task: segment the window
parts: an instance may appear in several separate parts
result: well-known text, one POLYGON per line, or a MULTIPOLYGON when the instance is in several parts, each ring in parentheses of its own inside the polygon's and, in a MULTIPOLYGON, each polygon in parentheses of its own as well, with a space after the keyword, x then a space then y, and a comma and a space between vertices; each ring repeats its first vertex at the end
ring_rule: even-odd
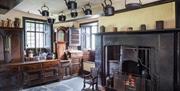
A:
POLYGON ((25 22, 25 48, 28 49, 46 48, 50 49, 51 47, 51 36, 50 25, 49 25, 45 22, 41 21, 33 20, 26 19, 25 22))
POLYGON ((92 33, 97 33, 98 31, 98 23, 97 22, 93 23, 85 24, 81 25, 81 48, 84 49, 88 49, 95 50, 95 35, 92 33))

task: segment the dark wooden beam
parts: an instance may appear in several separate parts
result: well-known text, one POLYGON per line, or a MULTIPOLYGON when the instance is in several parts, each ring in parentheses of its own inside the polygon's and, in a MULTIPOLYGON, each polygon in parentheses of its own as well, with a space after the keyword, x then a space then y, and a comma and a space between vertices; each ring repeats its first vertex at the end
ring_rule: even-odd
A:
POLYGON ((0 0, 0 14, 4 14, 13 8, 21 2, 24 0, 0 0))

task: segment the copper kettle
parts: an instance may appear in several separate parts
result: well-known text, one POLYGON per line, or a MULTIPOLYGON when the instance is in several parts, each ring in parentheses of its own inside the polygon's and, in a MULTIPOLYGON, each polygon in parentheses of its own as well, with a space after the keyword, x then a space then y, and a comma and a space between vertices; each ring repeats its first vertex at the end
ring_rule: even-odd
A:
POLYGON ((66 16, 63 14, 63 10, 60 15, 58 17, 59 21, 66 21, 66 16))
POLYGON ((136 0, 130 3, 127 3, 127 0, 125 0, 125 7, 128 9, 133 9, 140 8, 142 4, 141 0, 136 0), (136 2, 135 3, 135 1, 136 1, 136 2))
POLYGON ((76 10, 72 10, 71 13, 71 17, 74 18, 78 16, 78 12, 76 10))
POLYGON ((104 11, 105 16, 111 16, 114 15, 115 11, 114 7, 112 6, 112 1, 111 0, 109 0, 110 4, 105 3, 107 2, 107 0, 104 0, 104 4, 102 3, 103 11, 104 11), (104 5, 104 4, 106 4, 104 5))
POLYGON ((82 7, 82 9, 85 15, 92 15, 91 5, 89 3, 85 5, 83 9, 82 7))
POLYGON ((43 16, 49 16, 49 8, 44 4, 41 8, 41 10, 39 10, 40 14, 43 16))
POLYGON ((69 10, 70 8, 72 10, 77 9, 77 4, 76 0, 68 0, 70 1, 64 0, 69 10))

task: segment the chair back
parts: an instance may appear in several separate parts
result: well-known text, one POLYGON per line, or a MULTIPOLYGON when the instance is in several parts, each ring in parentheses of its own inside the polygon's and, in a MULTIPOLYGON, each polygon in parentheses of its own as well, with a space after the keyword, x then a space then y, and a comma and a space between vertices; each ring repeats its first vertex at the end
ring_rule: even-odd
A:
POLYGON ((91 74, 93 78, 96 77, 98 77, 99 69, 100 68, 91 68, 91 74))

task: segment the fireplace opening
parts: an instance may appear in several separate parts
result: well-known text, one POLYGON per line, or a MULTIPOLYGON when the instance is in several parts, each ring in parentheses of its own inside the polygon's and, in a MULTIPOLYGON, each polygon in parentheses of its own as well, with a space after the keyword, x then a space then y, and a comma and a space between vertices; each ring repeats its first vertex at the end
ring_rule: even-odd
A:
MULTIPOLYGON (((136 46, 118 45, 111 45, 109 46, 105 46, 105 69, 106 75, 108 79, 106 79, 106 86, 116 89, 118 91, 158 91, 158 76, 156 75, 154 70, 153 72, 151 68, 157 66, 151 63, 154 61, 153 58, 154 49, 153 47, 141 46, 136 46)), ((156 69, 152 69, 155 70, 157 70, 156 69)))

